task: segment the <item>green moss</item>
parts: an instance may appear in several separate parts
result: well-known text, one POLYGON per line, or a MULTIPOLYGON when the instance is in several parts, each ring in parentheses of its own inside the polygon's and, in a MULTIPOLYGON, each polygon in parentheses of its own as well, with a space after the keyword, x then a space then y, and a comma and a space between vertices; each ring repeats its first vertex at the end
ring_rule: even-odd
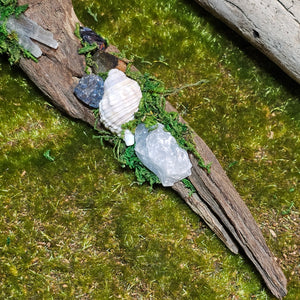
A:
MULTIPOLYGON (((17 67, 11 68, 4 57, 0 57, 0 150, 3 155, 0 159, 0 253, 0 297, 16 299, 70 299, 79 298, 106 299, 110 297, 125 299, 145 298, 168 299, 273 299, 252 265, 243 254, 233 256, 218 239, 188 207, 184 202, 169 189, 155 188, 151 193, 148 187, 136 185, 134 175, 119 167, 109 145, 100 146, 99 140, 93 138, 94 130, 81 123, 68 119, 47 103, 47 99, 41 95, 17 67), (55 159, 52 163, 42 155, 48 150, 55 159)), ((169 98, 193 128, 213 150, 260 226, 270 248, 278 258, 287 277, 289 294, 286 299, 298 299, 299 284, 297 240, 299 210, 299 88, 266 59, 192 2, 184 1, 102 1, 85 1, 77 0, 72 2, 81 21, 96 30, 121 49, 152 62, 164 56, 169 66, 160 63, 146 64, 136 60, 143 73, 148 72, 163 80, 167 87, 179 87, 184 83, 192 83, 204 79, 210 80, 208 84, 188 88, 169 98), (97 13, 97 24, 86 9, 93 4, 91 10, 97 13), (293 203, 290 214, 282 215, 293 203)))

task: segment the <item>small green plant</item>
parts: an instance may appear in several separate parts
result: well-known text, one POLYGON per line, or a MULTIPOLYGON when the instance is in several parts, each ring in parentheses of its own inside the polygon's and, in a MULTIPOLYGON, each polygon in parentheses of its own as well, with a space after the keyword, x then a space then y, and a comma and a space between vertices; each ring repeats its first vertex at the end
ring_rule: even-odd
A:
POLYGON ((182 182, 185 186, 187 188, 190 190, 189 195, 190 196, 194 193, 196 193, 196 189, 195 188, 189 179, 184 178, 184 179, 181 180, 182 182))
POLYGON ((29 58, 37 62, 37 59, 27 50, 22 47, 18 42, 18 35, 14 32, 9 33, 7 30, 6 25, 8 18, 13 15, 17 17, 25 11, 28 7, 28 5, 24 5, 18 6, 18 0, 0 0, 0 54, 6 54, 9 56, 9 60, 10 64, 14 64, 18 62, 22 56, 29 58))
POLYGON ((54 157, 50 155, 51 150, 47 149, 49 150, 46 150, 43 154, 44 157, 48 160, 52 162, 56 159, 54 157))
POLYGON ((98 50, 98 47, 96 43, 90 44, 86 43, 82 48, 78 50, 78 53, 81 54, 88 54, 96 50, 97 48, 98 50))
POLYGON ((83 40, 80 34, 80 24, 78 23, 76 23, 76 25, 74 33, 76 37, 80 40, 82 47, 78 51, 79 54, 85 55, 86 67, 85 72, 88 73, 89 73, 89 68, 90 68, 97 65, 96 64, 93 60, 92 58, 93 52, 94 54, 96 50, 99 49, 98 45, 94 42, 93 44, 89 44, 89 43, 83 40))
POLYGON ((134 146, 129 146, 120 157, 119 160, 122 165, 122 167, 128 167, 135 170, 135 175, 138 183, 141 184, 147 182, 149 183, 151 187, 155 184, 161 183, 158 177, 152 172, 148 169, 147 169, 136 155, 134 150, 134 146))
POLYGON ((289 215, 291 213, 292 209, 294 206, 294 202, 291 202, 290 206, 285 210, 284 210, 280 213, 284 216, 285 215, 289 215))
POLYGON ((92 8, 93 10, 93 4, 89 6, 88 5, 87 11, 89 15, 93 18, 95 22, 98 22, 98 14, 94 12, 93 12, 92 8))
POLYGON ((99 139, 102 145, 106 142, 108 142, 113 145, 113 150, 114 156, 120 163, 123 169, 127 167, 135 171, 136 180, 138 184, 142 184, 148 182, 152 188, 154 184, 161 182, 158 177, 143 165, 139 158, 135 155, 134 146, 126 147, 125 143, 124 143, 123 139, 108 131, 104 130, 99 130, 95 123, 95 128, 99 134, 93 137, 99 139))

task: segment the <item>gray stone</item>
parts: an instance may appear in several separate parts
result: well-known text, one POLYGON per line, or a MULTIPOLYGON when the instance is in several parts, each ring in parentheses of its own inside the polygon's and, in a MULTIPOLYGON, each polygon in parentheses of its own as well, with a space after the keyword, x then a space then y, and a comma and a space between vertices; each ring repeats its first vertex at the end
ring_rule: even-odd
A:
POLYGON ((144 124, 139 124, 136 129, 135 134, 135 152, 138 157, 146 167, 158 176, 163 186, 171 186, 176 182, 191 175, 191 169, 192 165, 189 159, 188 154, 185 150, 179 147, 174 137, 168 132, 164 130, 164 126, 162 124, 158 124, 157 128, 149 131, 144 124))
POLYGON ((77 86, 75 87, 74 92, 78 99, 85 103, 87 105, 93 108, 98 108, 104 93, 104 84, 103 80, 100 76, 92 74, 88 75, 81 78, 77 86))

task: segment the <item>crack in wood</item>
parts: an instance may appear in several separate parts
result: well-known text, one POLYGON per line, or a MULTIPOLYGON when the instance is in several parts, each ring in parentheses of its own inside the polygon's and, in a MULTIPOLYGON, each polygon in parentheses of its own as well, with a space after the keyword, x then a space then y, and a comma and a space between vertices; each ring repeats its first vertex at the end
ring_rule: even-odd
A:
POLYGON ((277 0, 282 7, 289 13, 290 13, 293 18, 293 19, 296 23, 300 25, 300 20, 297 20, 297 19, 295 15, 291 10, 294 6, 294 1, 292 1, 292 3, 290 7, 286 7, 286 5, 281 2, 283 1, 277 0))
POLYGON ((224 2, 237 9, 248 21, 252 26, 252 27, 256 28, 255 24, 253 22, 247 15, 243 10, 243 9, 234 3, 228 0, 225 0, 224 2))

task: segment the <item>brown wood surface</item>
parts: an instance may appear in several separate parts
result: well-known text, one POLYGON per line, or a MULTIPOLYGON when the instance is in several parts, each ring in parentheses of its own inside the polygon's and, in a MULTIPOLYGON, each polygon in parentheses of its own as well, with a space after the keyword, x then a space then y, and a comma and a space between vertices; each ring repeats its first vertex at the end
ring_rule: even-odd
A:
MULTIPOLYGON (((195 135, 195 141, 198 151, 207 163, 212 161, 212 169, 210 174, 198 166, 196 159, 191 154, 190 157, 193 165, 192 174, 189 178, 196 188, 198 192, 191 195, 188 189, 180 183, 176 183, 173 187, 194 211, 201 216, 208 225, 234 254, 238 252, 238 246, 244 251, 248 258, 252 261, 271 291, 276 297, 281 298, 286 294, 286 278, 276 262, 265 241, 260 230, 247 207, 235 189, 211 150, 199 136, 195 135)), ((74 33, 76 23, 79 22, 74 12, 71 0, 30 0, 20 0, 19 4, 29 3, 29 8, 25 14, 43 27, 53 32, 55 39, 60 43, 57 50, 50 49, 45 46, 41 45, 43 54, 38 63, 25 59, 21 59, 20 66, 28 76, 40 89, 58 109, 72 118, 79 119, 93 126, 95 121, 93 112, 78 101, 73 93, 73 89, 84 74, 85 65, 83 56, 77 54, 80 44, 74 33)), ((167 103, 166 110, 171 111, 175 110, 171 104, 167 103)))

